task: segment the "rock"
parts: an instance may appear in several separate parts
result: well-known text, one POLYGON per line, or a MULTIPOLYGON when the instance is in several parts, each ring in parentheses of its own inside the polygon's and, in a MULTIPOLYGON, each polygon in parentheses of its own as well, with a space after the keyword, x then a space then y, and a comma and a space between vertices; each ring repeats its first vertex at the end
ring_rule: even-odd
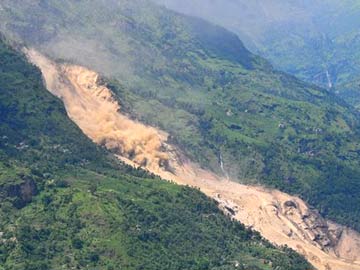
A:
POLYGON ((288 208, 292 207, 290 208, 297 208, 297 204, 293 201, 287 201, 285 202, 284 203, 284 207, 288 208))
POLYGON ((23 207, 30 202, 31 202, 33 196, 35 196, 38 192, 36 182, 31 178, 27 176, 23 176, 22 178, 22 182, 18 184, 14 184, 3 187, 5 191, 5 193, 4 191, 6 197, 15 198, 13 205, 17 208, 21 208, 23 207))
POLYGON ((223 199, 222 198, 220 194, 215 194, 213 197, 213 199, 217 202, 220 209, 226 214, 231 217, 235 217, 235 216, 238 212, 238 206, 234 203, 231 201, 223 199))

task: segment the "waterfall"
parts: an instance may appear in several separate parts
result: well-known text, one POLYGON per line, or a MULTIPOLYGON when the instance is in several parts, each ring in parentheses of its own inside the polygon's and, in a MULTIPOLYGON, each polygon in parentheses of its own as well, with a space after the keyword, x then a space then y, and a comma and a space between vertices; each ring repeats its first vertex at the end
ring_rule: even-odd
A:
POLYGON ((331 79, 331 77, 328 70, 326 70, 326 75, 328 83, 328 87, 330 90, 333 86, 331 79))
POLYGON ((229 176, 227 172, 224 167, 224 163, 223 158, 221 152, 219 155, 219 159, 220 165, 222 172, 227 179, 229 179, 229 176))

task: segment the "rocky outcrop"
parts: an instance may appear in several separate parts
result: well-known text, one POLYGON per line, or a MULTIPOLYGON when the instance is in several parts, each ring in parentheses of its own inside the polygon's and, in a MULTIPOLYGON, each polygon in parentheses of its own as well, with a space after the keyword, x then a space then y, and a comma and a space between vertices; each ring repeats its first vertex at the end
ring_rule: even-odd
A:
POLYGON ((285 217, 286 216, 299 230, 303 232, 304 238, 312 242, 321 249, 329 252, 332 249, 338 244, 343 229, 339 225, 335 228, 331 228, 325 219, 315 210, 309 209, 301 209, 298 204, 294 201, 285 201, 280 209, 285 217))
POLYGON ((239 210, 238 206, 230 200, 225 200, 227 199, 222 198, 221 194, 218 193, 214 195, 213 198, 218 204, 218 206, 224 213, 225 214, 231 218, 235 219, 235 217, 239 210))
POLYGON ((15 181, 17 182, 13 184, 12 185, 10 180, 10 183, 0 187, 3 190, 2 195, 2 199, 5 199, 10 198, 13 203, 14 207, 21 208, 32 201, 33 196, 35 196, 38 192, 37 186, 36 183, 31 177, 27 176, 22 176, 20 181, 15 181))
POLYGON ((324 263, 322 256, 318 256, 316 250, 321 250, 323 255, 328 254, 330 258, 338 258, 341 260, 354 263, 353 267, 344 265, 342 269, 360 269, 360 265, 358 265, 360 258, 360 234, 344 226, 339 225, 325 219, 314 209, 309 208, 305 203, 298 198, 294 197, 275 191, 268 191, 272 196, 265 196, 261 192, 266 191, 259 188, 256 194, 251 190, 252 195, 247 194, 236 196, 230 196, 237 199, 232 201, 229 195, 219 191, 212 196, 222 211, 233 219, 237 219, 243 222, 249 227, 259 231, 267 238, 275 243, 289 245, 303 254, 313 262, 320 264, 323 263, 323 269, 334 269, 331 263, 324 263), (311 251, 307 250, 309 244, 313 246, 311 251), (246 206, 244 200, 253 207, 246 206))

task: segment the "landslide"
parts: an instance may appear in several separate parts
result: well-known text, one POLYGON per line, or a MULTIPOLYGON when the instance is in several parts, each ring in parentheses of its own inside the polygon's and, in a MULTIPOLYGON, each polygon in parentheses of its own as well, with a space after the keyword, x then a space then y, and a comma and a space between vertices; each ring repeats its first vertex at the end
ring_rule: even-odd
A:
POLYGON ((248 230, 238 222, 231 222, 217 207, 216 203, 194 189, 169 183, 138 169, 123 164, 108 152, 94 144, 67 116, 63 103, 45 88, 40 70, 26 61, 24 56, 0 38, 0 228, 0 269, 6 270, 91 269, 163 270, 178 269, 196 270, 203 269, 218 270, 222 269, 267 270, 272 269, 307 270, 312 268, 303 258, 288 248, 277 248, 262 239, 259 234, 248 230))
POLYGON ((301 199, 278 191, 256 186, 247 186, 233 182, 201 168, 186 157, 181 150, 169 143, 167 134, 153 127, 147 126, 122 113, 120 105, 106 85, 102 84, 97 73, 84 67, 66 64, 58 64, 50 60, 33 49, 25 50, 30 61, 41 69, 48 90, 55 95, 63 100, 69 116, 89 138, 111 151, 122 160, 130 165, 143 168, 166 179, 173 181, 181 185, 190 185, 198 188, 208 196, 214 198, 222 210, 233 218, 258 231, 267 239, 278 245, 287 245, 305 256, 317 269, 332 270, 353 270, 360 269, 360 236, 357 232, 324 219, 316 210, 312 209, 301 199))
POLYGON ((277 71, 264 59, 249 52, 235 34, 201 20, 181 15, 159 7, 147 0, 127 0, 79 1, 63 0, 60 5, 58 0, 39 1, 29 0, 2 0, 0 6, 0 31, 10 38, 33 47, 55 59, 84 66, 103 74, 110 80, 109 87, 121 102, 122 109, 143 122, 160 128, 171 135, 171 141, 178 146, 194 161, 218 174, 223 174, 247 184, 260 184, 297 195, 318 209, 327 218, 360 231, 360 213, 357 208, 360 204, 360 126, 358 114, 354 109, 328 91, 305 83, 291 76, 277 71))

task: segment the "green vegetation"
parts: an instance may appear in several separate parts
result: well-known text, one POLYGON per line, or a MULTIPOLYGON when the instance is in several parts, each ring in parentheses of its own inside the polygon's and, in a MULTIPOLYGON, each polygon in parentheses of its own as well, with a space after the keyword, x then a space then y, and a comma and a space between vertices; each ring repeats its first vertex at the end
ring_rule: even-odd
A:
POLYGON ((264 184, 301 196, 328 218, 360 230, 360 186, 360 143, 358 114, 353 109, 328 91, 302 82, 291 76, 276 71, 263 59, 251 54, 234 34, 198 19, 180 15, 161 8, 145 0, 97 1, 90 3, 86 1, 48 1, 34 5, 31 0, 21 1, 21 6, 17 1, 3 0, 0 27, 9 37, 26 42, 55 58, 78 63, 102 72, 107 78, 109 85, 117 95, 124 111, 145 122, 170 132, 172 142, 180 146, 194 160, 218 173, 223 173, 220 167, 220 154, 224 162, 224 168, 233 179, 252 184, 264 184))
POLYGON ((0 266, 0 270, 103 269, 145 269, 195 269, 264 269, 304 270, 312 268, 304 259, 286 247, 277 249, 261 238, 259 234, 246 229, 240 223, 232 221, 221 213, 216 204, 198 191, 187 187, 181 187, 161 180, 142 171, 125 166, 89 141, 68 118, 61 102, 47 92, 42 83, 40 71, 26 62, 25 58, 0 41, 0 266))
POLYGON ((360 110, 360 80, 358 76, 356 79, 349 81, 351 82, 344 83, 337 87, 336 93, 347 102, 353 106, 358 110, 360 110))
POLYGON ((358 0, 345 0, 341 1, 329 0, 277 0, 277 2, 236 0, 232 1, 200 0, 196 1, 188 0, 152 0, 159 3, 165 4, 170 8, 183 13, 204 18, 234 31, 246 44, 249 48, 263 56, 281 70, 291 73, 304 80, 338 91, 341 97, 345 98, 352 104, 359 105, 359 94, 355 92, 351 95, 355 100, 351 99, 349 92, 358 89, 357 85, 352 83, 360 74, 360 65, 358 60, 360 56, 360 34, 359 30, 360 22, 360 5, 358 0))
POLYGON ((344 83, 348 83, 358 77, 360 70, 359 60, 360 54, 359 30, 360 22, 359 18, 360 12, 360 6, 358 1, 354 0, 337 1, 331 0, 323 1, 310 1, 302 6, 300 1, 295 4, 291 3, 294 7, 301 14, 297 20, 293 21, 289 19, 273 24, 264 32, 259 50, 266 57, 279 68, 297 76, 302 79, 329 88, 329 82, 334 90, 341 90, 344 83))

